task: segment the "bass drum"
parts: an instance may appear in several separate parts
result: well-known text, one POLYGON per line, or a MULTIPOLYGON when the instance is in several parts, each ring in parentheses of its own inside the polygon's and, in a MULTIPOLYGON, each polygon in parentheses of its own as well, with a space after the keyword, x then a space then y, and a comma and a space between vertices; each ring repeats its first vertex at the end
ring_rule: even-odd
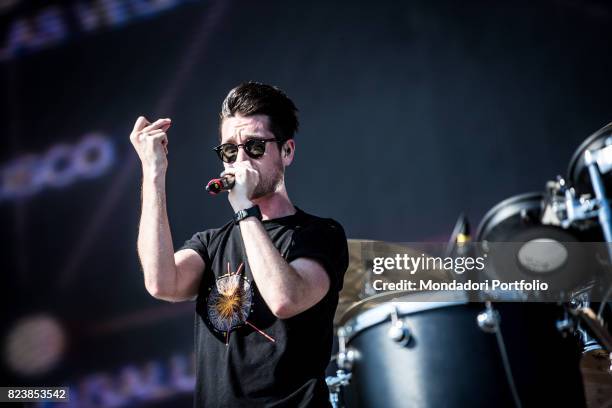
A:
POLYGON ((343 400, 347 408, 370 407, 402 408, 407 407, 516 407, 511 382, 523 407, 585 407, 584 396, 579 369, 579 351, 572 338, 563 338, 556 328, 556 322, 563 314, 561 308, 546 304, 492 304, 500 316, 499 333, 504 345, 512 376, 507 375, 497 335, 481 329, 476 318, 485 308, 483 304, 458 302, 414 302, 414 294, 399 295, 393 300, 377 298, 374 305, 367 301, 362 302, 364 310, 346 322, 341 328, 347 336, 347 349, 354 358, 350 370, 352 377, 350 384, 343 389, 343 400), (402 321, 404 340, 398 341, 397 330, 392 329, 398 321, 402 321))

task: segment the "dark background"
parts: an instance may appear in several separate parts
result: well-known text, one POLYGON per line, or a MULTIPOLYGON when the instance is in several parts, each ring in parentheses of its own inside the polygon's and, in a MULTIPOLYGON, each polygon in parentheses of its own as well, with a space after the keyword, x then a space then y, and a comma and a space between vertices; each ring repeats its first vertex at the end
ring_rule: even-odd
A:
MULTIPOLYGON (((301 128, 296 138, 296 160, 287 173, 287 188, 294 203, 305 211, 339 220, 349 237, 390 241, 437 241, 447 239, 458 214, 464 210, 474 225, 496 203, 515 194, 543 190, 545 182, 566 171, 572 153, 585 138, 610 120, 611 37, 612 8, 602 1, 516 1, 303 2, 195 1, 180 2, 162 12, 90 33, 81 32, 70 18, 69 36, 61 42, 35 51, 26 47, 0 62, 0 121, 3 130, 0 166, 27 154, 42 154, 56 143, 76 144, 84 134, 94 131, 107 133, 115 146, 116 159, 112 168, 99 178, 77 181, 61 189, 47 188, 29 197, 0 201, 3 339, 23 317, 45 313, 55 318, 65 330, 69 346, 55 367, 37 376, 20 375, 4 363, 5 384, 73 384, 97 371, 115 375, 125 364, 139 364, 192 350, 192 304, 172 305, 152 299, 145 291, 135 248, 140 206, 140 168, 128 138, 135 119, 142 114, 151 120, 168 116, 174 121, 169 133, 168 211, 175 247, 195 232, 224 224, 232 214, 225 197, 210 198, 203 185, 223 168, 210 149, 216 144, 219 105, 231 87, 251 79, 279 86, 293 99, 300 111, 301 128), (129 317, 128 323, 100 332, 98 326, 129 317)), ((1 39, 5 47, 11 26, 19 18, 33 18, 47 3, 59 5, 67 15, 76 2, 24 2, 0 11, 1 39)))

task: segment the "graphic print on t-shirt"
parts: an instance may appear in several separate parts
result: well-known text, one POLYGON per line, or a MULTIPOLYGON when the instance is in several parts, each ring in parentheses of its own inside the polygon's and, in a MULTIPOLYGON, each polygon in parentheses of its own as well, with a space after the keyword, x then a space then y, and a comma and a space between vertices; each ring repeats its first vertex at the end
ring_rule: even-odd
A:
POLYGON ((247 324, 270 341, 275 342, 273 338, 263 332, 247 320, 252 310, 253 291, 250 283, 246 276, 240 275, 245 263, 241 263, 235 272, 231 272, 231 267, 228 261, 227 268, 227 274, 217 278, 214 285, 209 288, 209 294, 206 300, 207 313, 209 322, 213 328, 224 336, 226 345, 229 345, 229 338, 232 331, 247 324))

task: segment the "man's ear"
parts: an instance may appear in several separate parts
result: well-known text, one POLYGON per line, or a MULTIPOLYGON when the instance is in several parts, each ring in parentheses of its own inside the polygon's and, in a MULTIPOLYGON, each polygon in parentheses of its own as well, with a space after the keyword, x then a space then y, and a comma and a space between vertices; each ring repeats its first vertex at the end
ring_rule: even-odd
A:
POLYGON ((287 166, 291 164, 293 160, 295 151, 295 143, 293 139, 288 139, 283 145, 281 149, 281 156, 284 166, 287 166))

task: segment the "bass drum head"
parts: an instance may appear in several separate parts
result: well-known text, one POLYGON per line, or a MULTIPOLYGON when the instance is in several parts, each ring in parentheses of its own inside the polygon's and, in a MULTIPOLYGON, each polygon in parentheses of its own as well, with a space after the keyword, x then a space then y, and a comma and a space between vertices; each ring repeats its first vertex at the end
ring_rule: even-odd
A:
POLYGON ((549 296, 556 299, 562 293, 567 293, 585 284, 591 275, 584 272, 594 270, 596 257, 591 246, 578 244, 591 238, 593 231, 582 231, 541 224, 540 220, 545 196, 541 193, 526 193, 506 199, 487 212, 477 230, 476 239, 480 245, 478 249, 481 256, 487 256, 486 266, 484 272, 486 277, 506 282, 539 280, 548 284, 547 292, 531 293, 538 300, 545 300, 549 296))
MULTIPOLYGON (((351 321, 369 323, 355 326, 347 345, 357 356, 353 364, 351 382, 344 390, 344 403, 350 408, 371 407, 397 408, 402 407, 515 407, 496 335, 485 332, 478 327, 477 315, 484 310, 484 304, 459 302, 452 304, 408 302, 413 295, 406 295, 404 306, 396 302, 398 316, 410 333, 410 340, 400 344, 389 337, 391 318, 382 319, 378 309, 389 308, 390 304, 383 304, 367 309, 351 321)), ((579 351, 573 338, 563 338, 556 329, 555 323, 562 314, 561 308, 548 304, 496 303, 492 305, 501 315, 501 331, 519 397, 524 407, 557 406, 584 407, 584 395, 579 369, 579 351)))
MULTIPOLYGON (((605 140, 612 135, 612 122, 602 128, 591 135, 582 143, 574 153, 571 159, 568 167, 567 178, 576 191, 578 196, 582 194, 594 194, 591 184, 588 169, 585 164, 584 157, 584 153, 588 150, 596 150, 605 146, 605 140)), ((602 176, 608 198, 612 196, 612 171, 602 176)))

